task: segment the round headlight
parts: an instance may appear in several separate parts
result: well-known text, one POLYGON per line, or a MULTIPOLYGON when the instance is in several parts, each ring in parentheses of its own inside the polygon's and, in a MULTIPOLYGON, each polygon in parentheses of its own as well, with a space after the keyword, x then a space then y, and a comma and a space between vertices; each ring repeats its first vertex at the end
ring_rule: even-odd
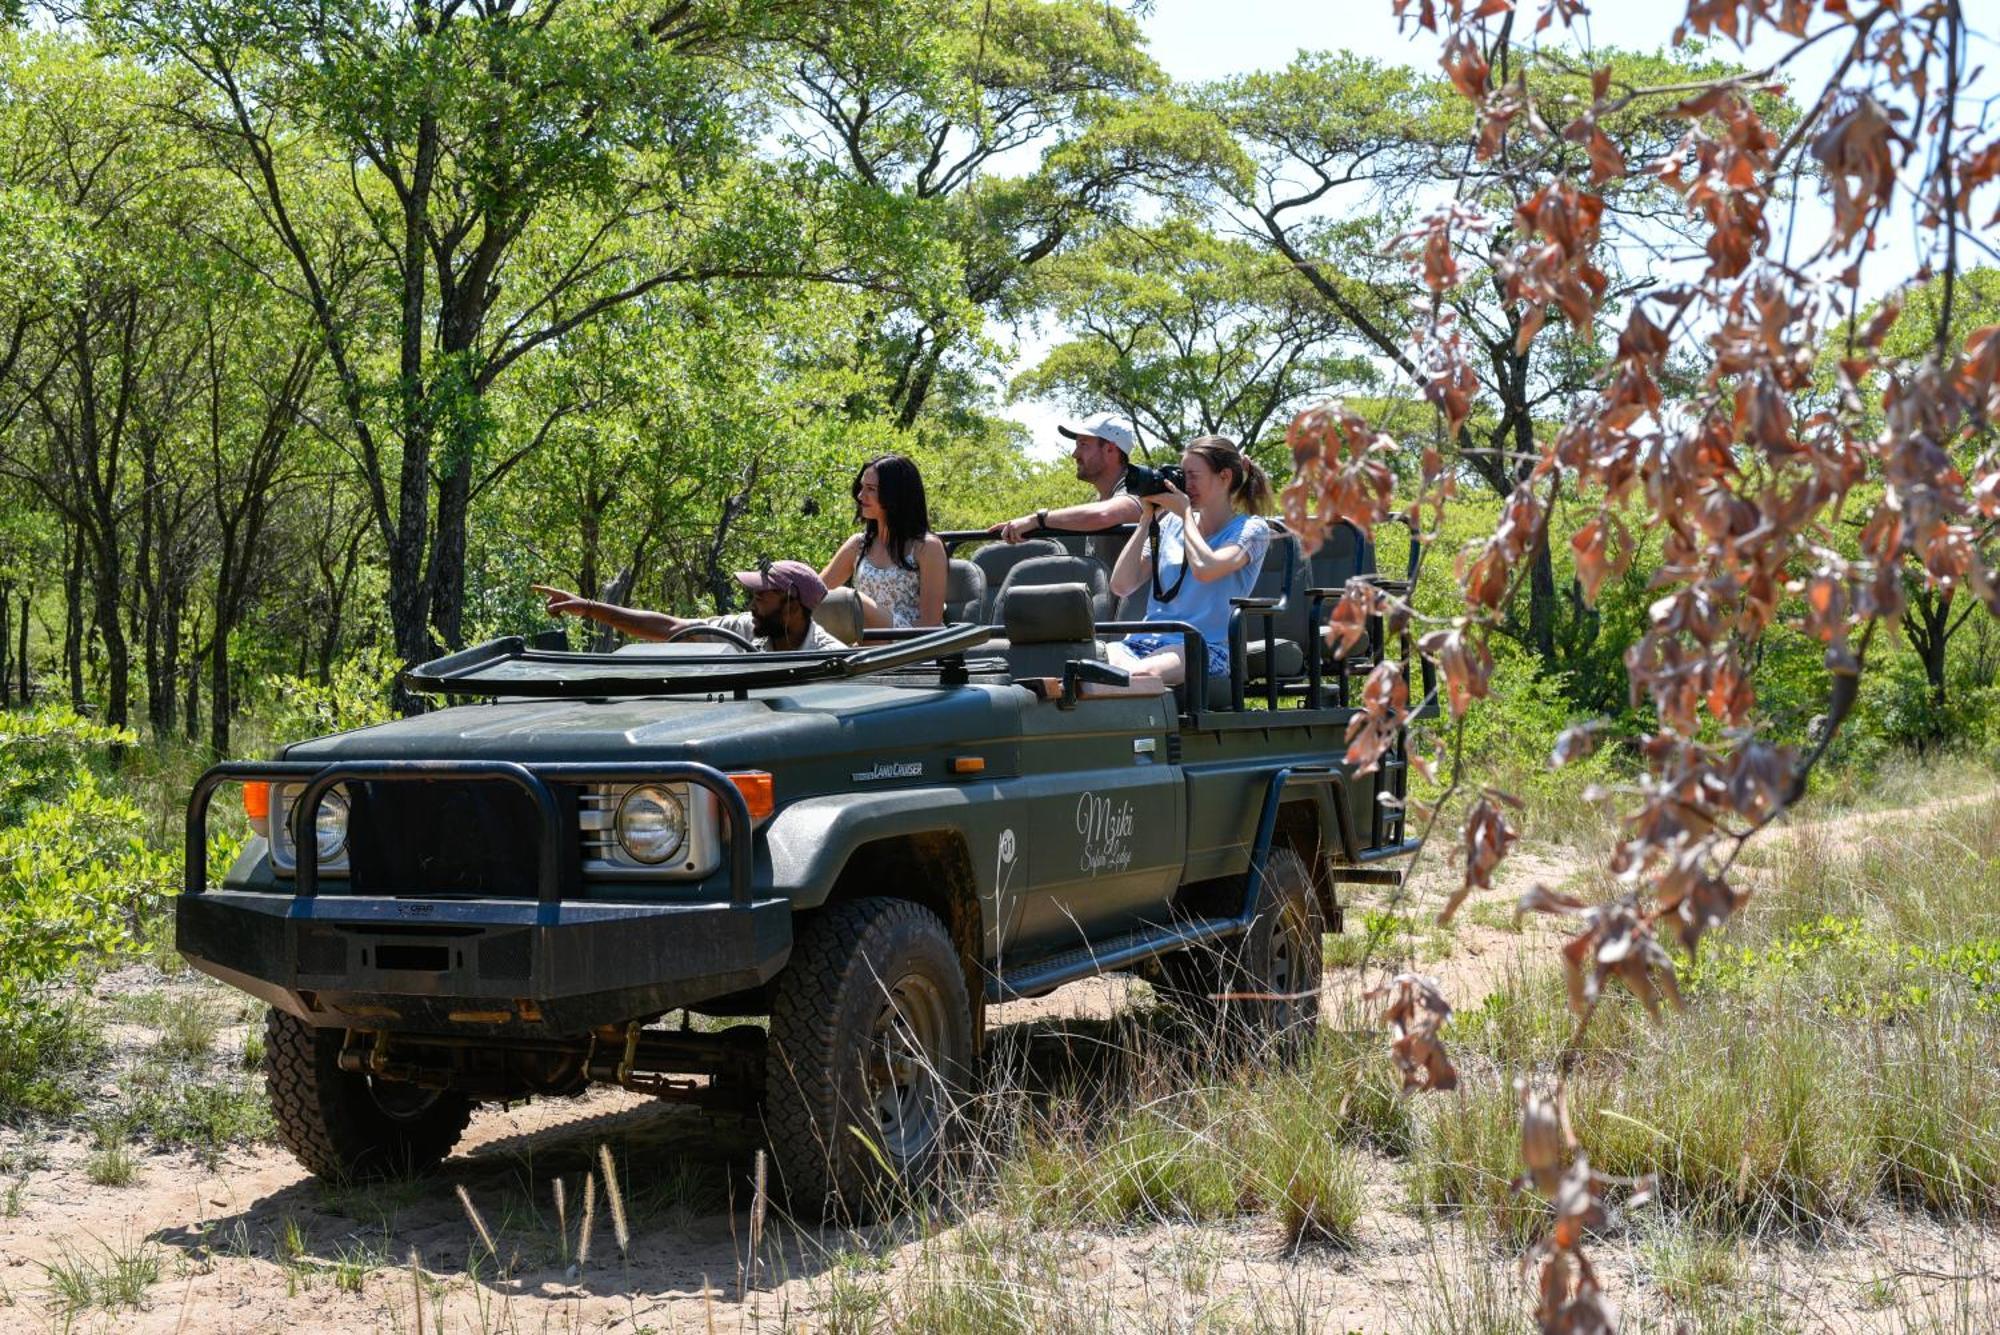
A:
POLYGON ((334 860, 341 854, 347 841, 350 811, 348 802, 339 791, 329 791, 320 801, 315 818, 315 835, 318 859, 323 864, 334 860))
POLYGON ((643 863, 657 864, 674 857, 682 848, 686 834, 686 817, 681 802, 666 789, 643 785, 628 792, 621 801, 616 818, 616 833, 620 845, 629 856, 643 863))

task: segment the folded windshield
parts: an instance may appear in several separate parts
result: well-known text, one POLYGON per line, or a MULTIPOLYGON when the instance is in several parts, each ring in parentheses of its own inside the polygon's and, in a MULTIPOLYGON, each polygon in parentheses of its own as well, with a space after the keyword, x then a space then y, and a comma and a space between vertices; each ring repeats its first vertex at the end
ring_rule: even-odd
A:
POLYGON ((405 673, 406 686, 415 691, 444 694, 531 697, 641 695, 727 691, 738 694, 753 689, 851 678, 960 655, 985 643, 995 633, 992 626, 957 624, 889 643, 839 651, 635 653, 605 655, 532 649, 521 637, 503 637, 423 664, 405 673))

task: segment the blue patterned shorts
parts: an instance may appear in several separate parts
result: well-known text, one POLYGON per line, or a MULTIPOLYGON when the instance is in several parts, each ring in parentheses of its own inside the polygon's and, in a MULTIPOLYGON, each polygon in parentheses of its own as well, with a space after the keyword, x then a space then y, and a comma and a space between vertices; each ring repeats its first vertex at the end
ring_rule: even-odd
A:
MULTIPOLYGON (((1141 633, 1127 637, 1121 642, 1128 651, 1142 658, 1166 649, 1182 649, 1184 636, 1179 633, 1141 633)), ((1212 677, 1226 675, 1229 670, 1228 646, 1224 644, 1205 643, 1208 672, 1212 677)))

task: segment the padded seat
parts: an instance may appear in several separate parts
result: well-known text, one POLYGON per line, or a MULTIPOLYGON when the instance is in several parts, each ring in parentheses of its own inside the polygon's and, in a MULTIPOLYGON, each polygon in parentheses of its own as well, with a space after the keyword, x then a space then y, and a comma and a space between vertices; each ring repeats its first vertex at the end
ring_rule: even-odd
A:
POLYGON ((985 623, 988 588, 984 571, 971 560, 954 558, 949 561, 944 606, 944 619, 947 624, 962 622, 985 623))
POLYGON ((1091 558, 1064 555, 1034 557, 1016 565, 1009 572, 994 600, 994 624, 1002 624, 1002 610, 1009 592, 1013 589, 1074 583, 1084 587, 1090 599, 1093 618, 1100 620, 1113 620, 1115 605, 1109 590, 1108 574, 1100 563, 1091 558))
POLYGON ((1101 660, 1102 647, 1095 638, 1090 591, 1080 583, 1020 586, 1009 591, 1002 600, 1006 641, 1005 656, 1012 678, 1061 677, 1070 660, 1101 660))
POLYGON ((852 646, 860 642, 864 625, 863 611, 857 591, 850 586, 844 586, 829 591, 814 613, 815 621, 842 643, 852 646))
MULTIPOLYGON (((1303 676, 1306 670, 1305 652, 1298 642, 1287 639, 1277 639, 1273 645, 1276 677, 1282 681, 1303 676)), ((1250 632, 1252 637, 1246 646, 1246 681, 1261 681, 1272 675, 1267 663, 1265 642, 1256 636, 1254 628, 1250 632)))
POLYGON ((998 596, 1008 574, 1020 564, 1033 558, 1065 554, 1059 544, 1047 539, 1031 539, 1013 544, 1002 542, 988 543, 972 553, 970 561, 982 573, 985 593, 979 616, 968 619, 988 624, 1000 624, 998 596))

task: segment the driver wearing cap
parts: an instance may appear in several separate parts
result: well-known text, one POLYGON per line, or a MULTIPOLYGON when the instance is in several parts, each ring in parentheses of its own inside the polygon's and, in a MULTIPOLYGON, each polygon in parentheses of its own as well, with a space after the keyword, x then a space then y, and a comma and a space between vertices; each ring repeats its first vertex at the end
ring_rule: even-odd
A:
POLYGON ((750 640, 757 650, 784 651, 806 650, 844 652, 848 647, 814 620, 814 613, 829 592, 814 569, 801 561, 784 560, 765 564, 761 569, 735 572, 735 581, 752 594, 749 611, 705 618, 685 618, 593 600, 549 586, 530 586, 546 596, 546 611, 553 616, 574 615, 607 625, 638 639, 663 640, 690 626, 714 626, 750 640))
MULTIPOLYGON (((1073 442, 1071 453, 1077 477, 1095 487, 1099 498, 1094 502, 1034 512, 994 525, 988 532, 1010 543, 1018 542, 1039 530, 1091 532, 1138 521, 1143 511, 1140 502, 1124 490, 1129 455, 1137 441, 1130 421, 1111 413, 1103 413, 1080 425, 1058 425, 1059 433, 1073 442)), ((1114 564, 1124 539, 1113 535, 1090 538, 1088 550, 1108 565, 1114 564)))

